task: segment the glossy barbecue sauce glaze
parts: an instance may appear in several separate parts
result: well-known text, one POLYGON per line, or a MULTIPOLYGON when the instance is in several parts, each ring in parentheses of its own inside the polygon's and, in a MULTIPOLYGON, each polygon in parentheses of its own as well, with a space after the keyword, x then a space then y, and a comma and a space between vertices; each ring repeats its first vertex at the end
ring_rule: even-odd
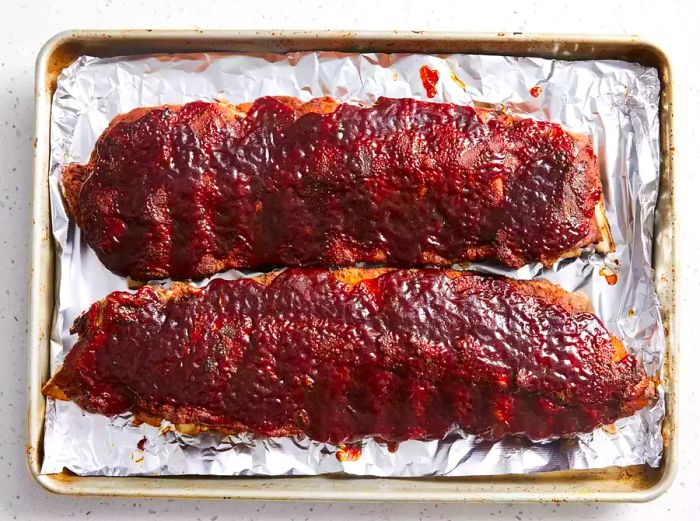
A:
POLYGON ((516 433, 535 439, 587 431, 632 413, 649 402, 647 382, 633 356, 616 357, 611 336, 593 314, 573 312, 560 291, 501 278, 435 270, 398 270, 349 286, 327 269, 288 269, 266 286, 253 279, 214 280, 203 290, 164 300, 148 285, 135 293, 113 293, 79 317, 73 329, 80 335, 57 377, 57 385, 85 409, 109 415, 134 410, 178 423, 193 423, 266 436, 305 434, 315 440, 348 444, 370 434, 386 441, 440 438, 454 425, 490 439, 516 433))
POLYGON ((141 280, 153 278, 198 278, 227 268, 272 266, 345 265, 361 262, 384 262, 398 267, 495 258, 510 266, 554 258, 572 247, 589 244, 599 239, 592 213, 601 193, 593 152, 588 144, 577 151, 571 137, 555 124, 499 116, 484 123, 471 107, 381 97, 371 108, 342 103, 333 113, 302 113, 298 105, 269 97, 258 99, 244 115, 235 115, 226 105, 194 101, 177 109, 158 108, 131 115, 106 131, 97 143, 92 170, 79 193, 78 221, 87 240, 109 270, 141 280))

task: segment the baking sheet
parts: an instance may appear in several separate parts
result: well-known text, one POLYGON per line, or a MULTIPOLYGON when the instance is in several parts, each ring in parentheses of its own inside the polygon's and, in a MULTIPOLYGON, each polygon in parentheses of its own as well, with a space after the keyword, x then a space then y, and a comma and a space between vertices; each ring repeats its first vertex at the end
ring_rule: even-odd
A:
MULTIPOLYGON (((609 218, 618 252, 603 257, 588 251, 581 259, 563 261, 544 273, 538 264, 512 271, 483 263, 471 268, 523 278, 545 277, 570 290, 584 290, 608 328, 620 337, 651 374, 657 374, 663 363, 665 346, 650 264, 653 215, 659 176, 658 111, 659 81, 655 69, 618 61, 567 62, 543 59, 453 55, 445 56, 318 53, 295 53, 287 55, 225 55, 209 54, 101 59, 82 57, 60 75, 52 109, 51 200, 53 229, 59 256, 58 310, 52 344, 55 368, 75 340, 67 331, 76 315, 112 290, 126 290, 126 280, 109 273, 80 239, 80 232, 67 219, 56 183, 62 163, 87 160, 97 137, 113 117, 134 107, 219 98, 236 104, 264 95, 295 95, 305 100, 327 94, 342 100, 370 103, 380 96, 427 98, 418 71, 424 63, 439 72, 441 78, 434 101, 503 103, 512 113, 561 122, 571 131, 591 134, 600 163, 609 218), (600 271, 617 276, 617 284, 610 285, 600 271)), ((336 447, 302 438, 257 439, 245 436, 225 437, 209 433, 195 438, 183 436, 164 427, 130 426, 128 415, 112 419, 85 413, 71 403, 48 401, 43 473, 59 472, 63 466, 79 474, 125 475, 140 474, 298 475, 331 472, 381 476, 464 475, 515 473, 646 463, 658 467, 662 452, 663 387, 657 405, 617 422, 616 428, 547 443, 510 439, 493 444, 456 431, 442 441, 401 443, 396 451, 366 439, 358 461, 339 461, 336 447)), ((241 276, 240 272, 226 272, 223 277, 241 276)))

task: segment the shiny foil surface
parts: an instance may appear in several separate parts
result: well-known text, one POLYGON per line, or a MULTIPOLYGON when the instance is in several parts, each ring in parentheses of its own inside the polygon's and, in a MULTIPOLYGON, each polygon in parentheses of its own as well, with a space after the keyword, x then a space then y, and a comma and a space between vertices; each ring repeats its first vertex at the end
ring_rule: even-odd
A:
MULTIPOLYGON (((126 279, 108 272, 81 238, 79 229, 66 216, 58 181, 62 165, 73 161, 86 162, 98 137, 114 116, 137 107, 202 100, 223 100, 237 105, 265 95, 290 95, 305 100, 326 95, 348 102, 373 103, 379 96, 402 97, 501 108, 515 114, 561 123, 571 132, 591 135, 599 160, 606 208, 617 250, 604 256, 587 250, 581 258, 558 261, 549 271, 535 263, 513 271, 491 263, 473 263, 467 268, 519 278, 546 278, 571 291, 583 291, 609 330, 642 362, 648 374, 662 378, 665 342, 651 266, 653 219, 659 180, 659 79, 655 69, 619 61, 565 61, 473 55, 450 56, 320 53, 309 52, 285 54, 189 54, 101 59, 83 56, 61 73, 52 105, 50 189, 53 231, 57 250, 56 318, 52 339, 52 371, 56 369, 77 338, 68 331, 75 318, 88 306, 113 291, 129 289, 126 279)), ((225 436, 209 432, 196 436, 181 435, 165 422, 159 427, 132 425, 130 414, 110 418, 84 412, 72 403, 49 400, 46 415, 43 473, 60 472, 64 467, 80 475, 308 475, 330 473, 379 476, 494 475, 644 464, 659 466, 662 455, 663 383, 661 379, 657 404, 592 433, 539 443, 512 437, 494 443, 454 430, 440 441, 406 441, 394 447, 365 438, 359 451, 299 438, 258 438, 246 435, 225 436)), ((231 270, 214 277, 229 278, 256 275, 231 270)))

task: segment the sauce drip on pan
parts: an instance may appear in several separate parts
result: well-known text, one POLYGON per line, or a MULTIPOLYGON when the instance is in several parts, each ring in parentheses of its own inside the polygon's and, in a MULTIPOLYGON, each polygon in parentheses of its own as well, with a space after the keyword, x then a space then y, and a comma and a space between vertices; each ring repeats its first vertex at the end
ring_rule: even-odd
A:
POLYGON ((434 98, 437 93, 436 87, 440 77, 438 71, 431 68, 424 64, 419 71, 420 76, 428 98, 434 98))

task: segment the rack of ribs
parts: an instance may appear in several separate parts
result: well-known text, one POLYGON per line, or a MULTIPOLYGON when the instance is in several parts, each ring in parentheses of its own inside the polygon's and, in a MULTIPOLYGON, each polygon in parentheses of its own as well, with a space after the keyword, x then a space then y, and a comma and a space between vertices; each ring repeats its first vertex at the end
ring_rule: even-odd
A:
POLYGON ((115 118, 99 138, 87 164, 67 164, 61 176, 67 206, 87 242, 110 271, 139 280, 201 278, 226 269, 280 266, 344 266, 359 262, 384 263, 398 267, 447 266, 457 262, 494 260, 514 268, 533 261, 549 266, 559 258, 575 256, 590 245, 606 252, 614 248, 604 211, 596 159, 589 139, 568 133, 558 124, 450 104, 383 98, 366 107, 321 97, 305 103, 290 97, 264 97, 243 105, 196 101, 182 105, 139 108, 115 118))
POLYGON ((248 432, 263 436, 305 435, 315 440, 338 444, 355 442, 366 436, 397 442, 410 439, 438 439, 455 426, 489 440, 512 434, 538 440, 588 431, 634 413, 655 400, 655 386, 635 360, 592 312, 587 299, 544 281, 526 281, 441 269, 348 268, 335 271, 315 268, 295 268, 232 281, 215 279, 202 289, 178 282, 169 288, 146 285, 134 293, 115 292, 93 305, 76 320, 72 330, 79 339, 43 392, 49 397, 73 401, 87 411, 111 415, 132 411, 136 421, 157 424, 164 418, 188 434, 210 429, 226 433, 248 432))

